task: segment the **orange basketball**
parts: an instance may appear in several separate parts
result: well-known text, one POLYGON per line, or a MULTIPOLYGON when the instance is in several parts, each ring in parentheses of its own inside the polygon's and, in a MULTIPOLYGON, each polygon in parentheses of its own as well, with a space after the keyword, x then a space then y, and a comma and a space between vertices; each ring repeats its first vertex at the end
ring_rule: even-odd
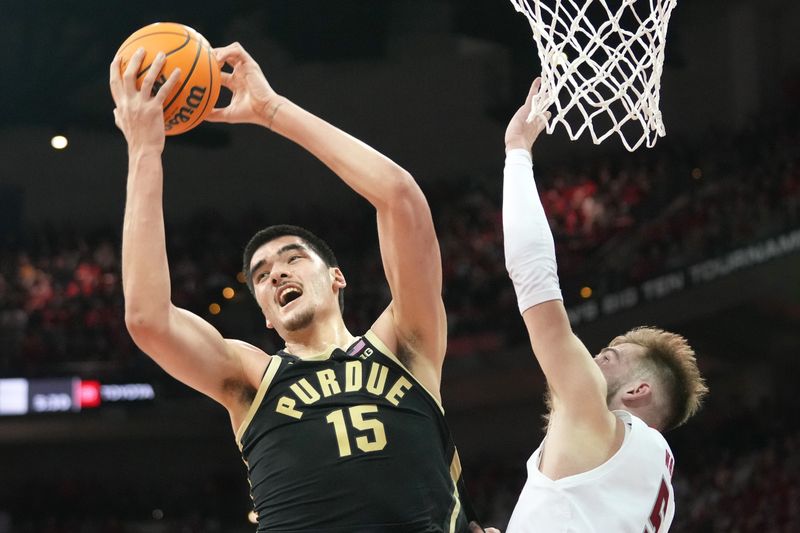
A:
POLYGON ((166 81, 168 75, 176 68, 181 68, 180 80, 164 101, 164 122, 166 135, 176 135, 194 128, 211 112, 219 96, 221 67, 213 56, 210 44, 200 33, 185 25, 174 23, 155 23, 142 28, 131 35, 122 45, 117 52, 121 57, 121 70, 123 74, 132 55, 142 46, 145 50, 145 56, 140 70, 137 74, 137 87, 139 88, 152 62, 160 50, 167 54, 164 66, 154 85, 154 92, 166 81))

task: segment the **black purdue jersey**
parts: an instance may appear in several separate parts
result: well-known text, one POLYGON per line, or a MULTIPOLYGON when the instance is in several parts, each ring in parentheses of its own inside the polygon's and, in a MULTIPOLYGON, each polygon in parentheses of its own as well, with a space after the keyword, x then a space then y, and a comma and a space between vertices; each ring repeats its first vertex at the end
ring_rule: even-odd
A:
POLYGON ((251 407, 236 436, 244 460, 247 465, 254 507, 258 517, 258 532, 309 532, 364 533, 467 532, 471 512, 462 500, 461 467, 439 404, 373 333, 369 332, 344 351, 337 348, 315 359, 301 359, 283 352, 272 358, 251 407))

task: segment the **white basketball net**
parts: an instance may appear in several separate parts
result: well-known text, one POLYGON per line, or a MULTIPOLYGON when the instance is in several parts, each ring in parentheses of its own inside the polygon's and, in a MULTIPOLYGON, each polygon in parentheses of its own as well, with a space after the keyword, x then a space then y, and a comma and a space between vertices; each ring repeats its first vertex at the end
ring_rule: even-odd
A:
POLYGON ((678 0, 510 0, 516 10, 524 14, 530 22, 542 67, 542 82, 540 91, 534 99, 532 115, 551 109, 552 116, 546 129, 550 134, 559 122, 567 129, 570 139, 575 140, 587 129, 596 145, 616 132, 629 152, 637 149, 644 141, 651 148, 665 132, 659 107, 660 80, 662 72, 666 33, 670 15, 678 0))

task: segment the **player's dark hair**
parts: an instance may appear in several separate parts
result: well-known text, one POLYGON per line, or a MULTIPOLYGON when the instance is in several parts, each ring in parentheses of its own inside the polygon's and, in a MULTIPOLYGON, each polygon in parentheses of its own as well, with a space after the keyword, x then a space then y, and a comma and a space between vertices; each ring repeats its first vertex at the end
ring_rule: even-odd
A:
MULTIPOLYGON (((251 278, 250 263, 255 252, 263 245, 275 239, 285 236, 296 236, 303 240, 306 245, 323 260, 328 267, 338 267, 338 262, 334 253, 325 241, 307 229, 298 226, 283 224, 270 226, 259 231, 251 238, 244 248, 242 272, 251 293, 255 296, 254 286, 251 278)), ((338 296, 340 311, 344 312, 344 299, 343 288, 339 288, 338 296)))

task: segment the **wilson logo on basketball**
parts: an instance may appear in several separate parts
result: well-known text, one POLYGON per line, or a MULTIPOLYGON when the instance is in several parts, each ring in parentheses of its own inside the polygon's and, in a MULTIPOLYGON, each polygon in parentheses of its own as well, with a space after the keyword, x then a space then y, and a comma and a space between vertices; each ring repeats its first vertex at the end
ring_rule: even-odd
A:
POLYGON ((206 92, 206 87, 192 86, 185 100, 184 105, 179 108, 175 114, 165 120, 165 131, 169 131, 173 127, 179 124, 188 122, 195 110, 199 107, 202 102, 206 92))

